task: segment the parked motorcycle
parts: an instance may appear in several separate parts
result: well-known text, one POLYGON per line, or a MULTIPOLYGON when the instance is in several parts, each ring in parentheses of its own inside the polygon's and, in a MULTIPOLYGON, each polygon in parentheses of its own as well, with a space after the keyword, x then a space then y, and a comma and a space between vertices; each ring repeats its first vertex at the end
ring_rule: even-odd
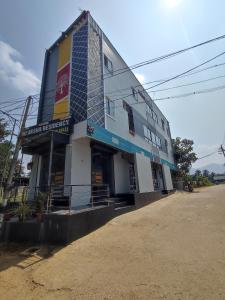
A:
POLYGON ((191 182, 187 182, 186 184, 185 182, 184 189, 184 190, 189 192, 193 192, 193 186, 191 182))

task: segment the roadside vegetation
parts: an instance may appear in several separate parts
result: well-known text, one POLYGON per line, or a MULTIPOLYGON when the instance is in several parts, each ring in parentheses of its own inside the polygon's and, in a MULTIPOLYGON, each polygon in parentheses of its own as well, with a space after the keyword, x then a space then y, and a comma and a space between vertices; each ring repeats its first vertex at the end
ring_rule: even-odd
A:
POLYGON ((197 187, 210 186, 214 185, 214 177, 215 173, 209 173, 209 171, 208 170, 204 170, 202 173, 200 170, 196 170, 195 174, 193 175, 186 175, 184 179, 186 181, 188 181, 192 183, 193 187, 197 187))
POLYGON ((182 139, 178 136, 177 138, 173 140, 173 145, 175 162, 177 167, 177 170, 173 172, 173 178, 174 182, 178 182, 179 181, 184 183, 184 187, 186 184, 190 184, 194 187, 197 187, 210 186, 214 184, 214 177, 215 173, 210 173, 207 169, 202 172, 200 170, 196 170, 195 174, 191 175, 189 173, 192 165, 198 158, 196 154, 193 149, 194 142, 192 140, 186 139, 182 139))
MULTIPOLYGON (((0 205, 2 204, 2 200, 7 177, 8 177, 9 170, 11 163, 15 146, 13 142, 13 138, 11 138, 11 135, 10 124, 4 120, 5 119, 0 118, 0 205)), ((16 184, 18 180, 18 178, 24 177, 24 172, 23 167, 20 160, 17 161, 16 170, 14 176, 14 185, 12 185, 9 195, 9 199, 8 200, 9 202, 16 201, 21 201, 22 199, 22 189, 16 184)))

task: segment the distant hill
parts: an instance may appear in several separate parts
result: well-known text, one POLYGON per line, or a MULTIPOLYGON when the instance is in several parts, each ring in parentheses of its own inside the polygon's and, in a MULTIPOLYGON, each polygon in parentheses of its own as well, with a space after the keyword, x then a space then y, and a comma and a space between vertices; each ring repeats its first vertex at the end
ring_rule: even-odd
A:
POLYGON ((218 174, 225 173, 225 166, 223 164, 219 164, 214 163, 210 164, 209 164, 199 168, 191 168, 190 173, 190 174, 194 174, 197 169, 202 171, 204 170, 208 170, 209 172, 213 172, 218 174))

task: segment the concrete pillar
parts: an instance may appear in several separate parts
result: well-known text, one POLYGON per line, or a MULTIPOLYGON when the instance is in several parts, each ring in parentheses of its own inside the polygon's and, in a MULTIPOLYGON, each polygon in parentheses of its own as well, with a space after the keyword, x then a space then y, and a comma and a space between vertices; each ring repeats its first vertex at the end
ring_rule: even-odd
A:
POLYGON ((35 187, 39 186, 40 173, 41 165, 41 157, 42 156, 34 154, 32 158, 32 166, 29 183, 28 196, 28 201, 32 201, 34 200, 35 192, 35 187))
POLYGON ((167 165, 163 164, 162 167, 164 176, 165 184, 165 189, 168 190, 168 191, 173 189, 173 185, 171 175, 170 169, 167 165))
POLYGON ((141 193, 152 192, 154 191, 153 181, 152 174, 151 163, 150 158, 147 157, 143 154, 136 153, 135 156, 135 160, 137 175, 137 180, 139 188, 139 192, 141 193))
POLYGON ((71 173, 71 185, 77 185, 72 188, 71 207, 73 208, 89 204, 91 196, 91 155, 90 140, 86 138, 76 140, 72 141, 72 150, 71 173))
POLYGON ((123 193, 128 193, 130 192, 130 188, 129 169, 129 162, 125 159, 122 158, 122 154, 123 153, 119 152, 113 156, 114 164, 114 170, 115 188, 115 192, 116 194, 123 193))
POLYGON ((69 186, 71 183, 71 171, 72 153, 72 144, 68 144, 66 145, 65 156, 65 160, 64 177, 64 194, 65 196, 69 196, 70 194, 70 186, 69 186))

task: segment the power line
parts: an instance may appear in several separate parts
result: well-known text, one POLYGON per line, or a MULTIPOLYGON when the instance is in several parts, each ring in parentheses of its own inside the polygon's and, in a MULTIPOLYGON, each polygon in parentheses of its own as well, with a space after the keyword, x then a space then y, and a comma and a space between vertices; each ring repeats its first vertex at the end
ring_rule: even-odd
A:
MULTIPOLYGON (((225 52, 222 52, 215 56, 210 59, 209 59, 198 65, 187 70, 186 71, 179 74, 158 84, 157 84, 146 89, 143 89, 143 91, 146 91, 153 88, 154 87, 164 84, 175 79, 180 77, 181 76, 185 74, 187 74, 192 71, 195 70, 200 67, 212 61, 225 54, 225 52)), ((122 100, 131 96, 133 96, 133 93, 129 93, 131 94, 128 94, 119 98, 112 100, 114 102, 122 100)), ((89 110, 94 108, 92 107, 101 106, 102 106, 102 103, 99 103, 89 107, 88 111, 89 110)), ((102 91, 101 93, 96 95, 90 99, 88 100, 90 100, 97 97, 98 96, 102 95, 102 91)), ((156 99, 153 101, 161 100, 163 99, 156 99)), ((167 97, 166 99, 171 99, 171 97, 167 97)), ((54 106, 54 104, 50 104, 49 106, 54 106)), ((189 95, 192 95, 194 93, 189 93, 189 95)), ((139 91, 136 91, 136 95, 138 92, 139 91)), ((150 98, 152 100, 150 96, 151 95, 148 95, 150 98)), ((49 105, 45 105, 46 108, 47 106, 49 105)), ((79 99, 78 95, 75 97, 78 97, 79 99)), ((165 100, 164 98, 163 100, 165 100)))
POLYGON ((9 118, 10 118, 19 122, 19 120, 18 120, 13 117, 11 117, 13 116, 8 113, 0 109, 0 112, 5 115, 9 118))
POLYGON ((158 92, 165 91, 178 88, 183 87, 191 86, 197 84, 206 82, 218 79, 223 78, 225 77, 225 75, 221 75, 221 76, 214 77, 207 79, 199 81, 196 81, 191 83, 180 85, 170 87, 163 89, 150 91, 153 93, 158 92))
MULTIPOLYGON (((219 67, 225 65, 225 61, 224 63, 218 64, 213 65, 196 71, 192 72, 189 73, 179 77, 180 78, 188 77, 199 73, 202 72, 203 72, 207 70, 219 67)), ((145 82, 145 83, 134 86, 134 88, 141 87, 144 85, 146 85, 157 82, 161 82, 166 80, 169 78, 163 78, 165 79, 161 79, 145 82)), ((106 95, 109 95, 119 92, 127 90, 130 90, 130 87, 122 89, 121 89, 106 93, 108 94, 106 95)))
MULTIPOLYGON (((185 75, 205 64, 225 54, 225 52, 222 52, 214 57, 194 67, 173 77, 163 81, 144 90, 148 90, 157 86, 161 85, 185 75)), ((205 42, 179 51, 172 53, 169 54, 165 57, 170 57, 176 53, 181 53, 188 50, 192 49, 199 46, 225 37, 225 35, 220 37, 219 37, 205 42)), ((133 95, 134 94, 129 94, 125 96, 124 96, 120 99, 116 99, 113 101, 121 100, 125 98, 133 95)), ((130 68, 134 68, 139 67, 139 64, 135 65, 130 68)), ((151 60, 151 64, 154 60, 155 63, 159 58, 155 59, 151 60)), ((20 108, 20 107, 9 110, 9 112, 20 108)), ((146 61, 148 62, 143 62, 142 64, 150 63, 150 61, 146 61)), ((171 99, 171 97, 170 97, 166 99, 171 99)), ((21 99, 17 101, 23 101, 21 99)), ((161 60, 163 58, 161 57, 160 57, 161 60)), ((113 74, 112 76, 109 77, 113 77, 113 74)), ((34 96, 36 96, 35 94, 34 96)))
MULTIPOLYGON (((164 59, 167 59, 174 56, 178 54, 180 54, 198 47, 217 41, 225 38, 225 35, 222 35, 217 37, 203 42, 174 52, 155 58, 145 61, 139 63, 134 65, 128 66, 113 71, 115 72, 122 71, 126 70, 126 72, 140 67, 144 66, 148 64, 154 63, 164 59)), ((21 100, 25 101, 26 99, 23 97, 18 97, 20 98, 16 98, 6 101, 5 100, 5 99, 0 100, 0 101, 9 102, 13 102, 17 100, 21 100)), ((110 75, 105 78, 100 78, 104 80, 104 79, 109 78, 122 74, 123 73, 115 73, 117 74, 110 75)), ((32 97, 40 95, 38 94, 40 93, 32 95, 31 94, 32 97)), ((153 82, 148 82, 150 83, 157 82, 155 81, 151 81, 153 82)), ((91 81, 95 78, 93 78, 88 81, 91 81)), ((100 77, 102 77, 102 75, 97 76, 100 77)), ((215 65, 218 66, 220 65, 215 65)), ((216 66, 211 66, 214 67, 216 66)))
MULTIPOLYGON (((189 96, 193 95, 197 95, 203 93, 208 93, 217 91, 223 89, 225 89, 225 85, 221 85, 223 86, 219 86, 208 89, 200 90, 185 94, 174 95, 174 96, 162 98, 152 100, 154 101, 167 100, 167 99, 180 98, 189 96)), ((146 104, 146 102, 144 101, 138 101, 140 102, 127 103, 131 106, 135 105, 146 104)), ((54 113, 54 115, 58 115, 66 113, 69 113, 69 111, 62 111, 64 112, 54 113)), ((123 105, 115 105, 114 107, 116 108, 123 107, 123 105)), ((38 114, 28 115, 31 117, 36 117, 37 115, 38 114)), ((49 116, 53 114, 47 114, 44 116, 49 116)), ((21 116, 21 114, 14 114, 12 115, 17 115, 21 116)), ((101 103, 102 106, 103 104, 105 108, 105 104, 101 103)), ((94 112, 96 113, 100 110, 96 111, 94 112)), ((102 107, 101 110, 103 109, 102 107)))
POLYGON ((211 156, 218 152, 218 151, 219 150, 215 151, 206 155, 199 158, 196 159, 198 160, 203 159, 207 157, 211 156))
MULTIPOLYGON (((206 64, 211 61, 212 61, 225 54, 225 52, 223 52, 215 56, 210 59, 205 61, 202 63, 179 74, 169 79, 158 84, 157 84, 145 89, 142 90, 145 91, 146 91, 151 89, 157 86, 164 84, 177 78, 178 78, 184 74, 186 74, 196 69, 201 66, 206 64)), ((133 96, 133 92, 122 97, 112 100, 113 102, 122 100, 131 96, 133 96)), ((158 100, 160 99, 154 99, 154 101, 158 100)), ((171 99, 171 96, 170 98, 166 97, 168 98, 166 99, 171 99)), ((136 91, 136 95, 138 92, 139 91, 136 91)), ((149 95, 150 99, 152 98, 149 95)), ((99 105, 101 104, 98 104, 95 106, 99 105)), ((164 98, 163 100, 165 100, 164 98)))
MULTIPOLYGON (((170 53, 166 55, 161 56, 153 59, 142 62, 132 66, 116 70, 117 71, 119 71, 124 69, 133 70, 142 67, 146 65, 160 61, 166 59, 193 49, 219 40, 225 38, 225 35, 223 35, 206 41, 189 47, 185 48, 181 50, 170 53)), ((114 74, 106 78, 109 78, 122 74, 127 71, 122 71, 124 72, 114 74)))
POLYGON ((223 86, 219 86, 207 89, 195 91, 193 92, 182 94, 166 97, 154 99, 154 101, 159 101, 173 99, 177 98, 181 98, 190 96, 204 93, 208 93, 218 91, 224 89, 225 89, 225 85, 221 85, 223 86))

